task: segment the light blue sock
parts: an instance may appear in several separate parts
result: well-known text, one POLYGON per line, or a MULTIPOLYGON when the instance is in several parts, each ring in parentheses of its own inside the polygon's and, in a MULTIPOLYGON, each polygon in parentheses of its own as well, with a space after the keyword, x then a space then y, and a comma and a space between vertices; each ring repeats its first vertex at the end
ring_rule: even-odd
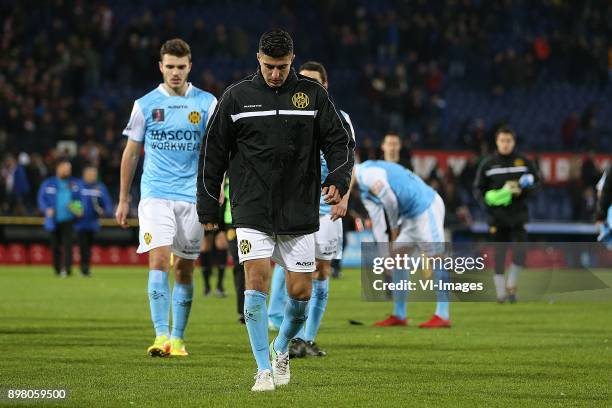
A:
MULTIPOLYGON (((392 290, 392 295, 394 306, 393 311, 393 315, 400 319, 406 319, 407 315, 406 308, 407 310, 407 304, 408 290, 392 290)), ((408 279, 408 270, 394 270, 392 273, 392 278, 394 283, 398 283, 402 281, 408 279)))
POLYGON ((168 273, 160 270, 152 270, 149 272, 148 287, 148 295, 150 304, 151 318, 156 332, 156 336, 167 335, 169 334, 169 322, 170 300, 170 290, 169 286, 168 273))
POLYGON ((305 322, 300 328, 296 335, 295 334, 294 338, 298 338, 304 340, 306 339, 306 333, 305 329, 306 329, 307 322, 305 322))
MULTIPOLYGON (((443 319, 448 320, 449 318, 449 292, 440 290, 436 293, 437 301, 435 314, 443 319)), ((441 281, 445 283, 450 281, 449 272, 446 270, 435 270, 434 273, 436 283, 441 281)))
POLYGON ((329 286, 329 279, 321 280, 315 280, 312 281, 312 295, 309 304, 308 318, 305 324, 305 340, 310 341, 314 341, 318 332, 323 316, 325 312, 328 298, 329 286))
POLYGON ((255 290, 245 290, 244 316, 251 346, 259 371, 267 369, 271 369, 268 346, 268 325, 266 309, 266 294, 255 290))
POLYGON ((184 338, 184 333, 188 320, 191 308, 193 295, 193 284, 182 284, 175 281, 172 297, 172 338, 184 338))
POLYGON ((308 305, 309 301, 302 301, 289 298, 285 310, 284 318, 277 337, 276 338, 274 344, 274 349, 279 352, 287 352, 289 341, 294 338, 307 319, 308 305))
POLYGON ((274 269, 272 278, 268 311, 268 317, 276 327, 280 327, 282 322, 287 298, 287 294, 285 280, 285 271, 281 266, 277 264, 274 269))

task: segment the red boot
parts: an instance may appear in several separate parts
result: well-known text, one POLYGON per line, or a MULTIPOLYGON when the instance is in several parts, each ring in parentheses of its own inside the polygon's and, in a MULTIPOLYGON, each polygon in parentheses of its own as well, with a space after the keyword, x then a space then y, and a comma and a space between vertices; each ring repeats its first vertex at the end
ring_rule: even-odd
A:
POLYGON ((437 315, 435 315, 428 321, 420 324, 418 328, 450 328, 451 326, 451 321, 442 318, 437 315))
POLYGON ((387 319, 374 323, 375 328, 376 327, 380 327, 401 326, 406 326, 407 324, 407 319, 400 319, 396 316, 394 315, 390 315, 387 319))

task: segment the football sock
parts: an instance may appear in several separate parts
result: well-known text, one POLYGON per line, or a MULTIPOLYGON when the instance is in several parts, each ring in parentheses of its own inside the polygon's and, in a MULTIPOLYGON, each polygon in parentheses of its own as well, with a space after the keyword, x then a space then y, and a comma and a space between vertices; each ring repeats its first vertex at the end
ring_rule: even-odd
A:
POLYGON ((251 346, 257 365, 259 371, 271 368, 268 345, 268 326, 266 310, 266 294, 255 290, 245 290, 244 316, 251 346))
POLYGON ((287 298, 285 279, 285 271, 281 266, 277 264, 273 271, 270 294, 270 300, 268 308, 268 316, 269 318, 275 326, 280 327, 282 322, 287 298))
MULTIPOLYGON (((406 310, 407 308, 407 304, 408 290, 393 290, 392 293, 393 302, 394 306, 393 311, 393 315, 402 320, 406 319, 407 314, 406 310)), ((398 283, 402 281, 408 279, 408 270, 394 270, 392 273, 392 278, 394 283, 398 283)))
POLYGON ((513 263, 510 266, 508 273, 507 283, 507 287, 512 289, 516 288, 519 274, 522 270, 523 268, 513 263))
MULTIPOLYGON (((449 318, 449 292, 445 290, 438 290, 436 294, 437 300, 436 309, 435 314, 443 319, 448 320, 449 318)), ((449 282, 450 277, 447 270, 435 270, 434 273, 436 283, 441 282, 445 283, 449 282)))
POLYGON ((193 284, 182 284, 175 281, 172 297, 172 338, 183 338, 185 329, 187 324, 192 304, 193 290, 193 284))
POLYGON ((504 275, 502 274, 495 274, 494 277, 494 281, 496 292, 497 299, 500 300, 504 299, 506 295, 505 280, 504 275))
POLYGON ((227 259, 227 250, 216 250, 216 254, 218 270, 219 271, 217 285, 217 290, 223 292, 224 290, 223 284, 224 278, 227 259))
POLYGON ((306 330, 305 332, 306 324, 308 323, 304 323, 294 337, 294 338, 298 338, 304 340, 306 340, 306 330))
POLYGON ((315 280, 312 281, 312 295, 309 304, 308 318, 305 324, 305 340, 310 341, 314 341, 318 332, 326 307, 328 298, 329 286, 329 279, 321 280, 315 280))
POLYGON ((211 255, 210 251, 200 252, 200 259, 201 263, 202 275, 204 283, 204 288, 206 292, 210 291, 210 277, 212 273, 212 262, 211 255))
POLYGON ((167 335, 169 334, 169 319, 170 303, 169 294, 170 290, 169 286, 168 273, 160 270, 152 270, 149 272, 148 287, 148 295, 150 304, 151 318, 156 332, 156 336, 167 335))
POLYGON ((278 335, 275 340, 274 345, 274 349, 279 352, 287 352, 288 348, 288 344, 291 339, 294 338, 307 319, 308 305, 308 300, 304 301, 288 298, 285 310, 285 314, 278 335))

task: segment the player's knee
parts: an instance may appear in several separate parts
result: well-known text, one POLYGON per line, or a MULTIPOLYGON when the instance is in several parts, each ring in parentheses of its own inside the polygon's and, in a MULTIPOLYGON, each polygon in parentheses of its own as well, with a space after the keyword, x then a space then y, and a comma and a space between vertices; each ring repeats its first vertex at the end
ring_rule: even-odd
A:
POLYGON ((178 283, 185 284, 191 284, 193 280, 194 261, 185 259, 181 259, 177 261, 174 271, 175 279, 178 283))
POLYGON ((245 261, 243 265, 245 272, 245 285, 247 290, 256 290, 264 293, 268 293, 268 289, 270 273, 270 267, 269 260, 265 259, 258 259, 245 261))
POLYGON ((306 279, 294 279, 293 282, 287 284, 287 288, 288 296, 296 300, 306 301, 310 299, 311 295, 312 281, 312 274, 304 274, 306 279))
POLYGON ((161 270, 167 272, 170 268, 170 255, 160 252, 150 253, 149 265, 151 270, 161 270))
POLYGON ((253 275, 251 274, 246 276, 245 288, 248 290, 255 290, 263 293, 267 293, 268 291, 267 283, 263 276, 253 275))
POLYGON ((256 290, 260 292, 267 293, 268 291, 268 287, 266 278, 264 274, 259 272, 255 270, 249 270, 245 275, 245 286, 247 290, 256 290))
POLYGON ((331 261, 323 260, 317 260, 316 263, 316 269, 313 273, 312 278, 315 280, 326 280, 330 273, 331 269, 331 261))

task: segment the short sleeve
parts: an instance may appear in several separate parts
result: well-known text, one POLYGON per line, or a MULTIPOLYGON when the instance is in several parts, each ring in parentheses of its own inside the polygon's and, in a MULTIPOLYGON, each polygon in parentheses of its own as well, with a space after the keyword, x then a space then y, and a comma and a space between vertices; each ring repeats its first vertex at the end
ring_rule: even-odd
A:
POLYGON ((123 131, 123 135, 128 137, 134 141, 142 143, 144 139, 145 129, 145 120, 144 115, 138 101, 136 101, 133 107, 130 118, 127 125, 123 131))
POLYGON ((212 95, 212 100, 210 101, 207 113, 207 115, 205 127, 207 126, 211 119, 213 115, 215 109, 217 105, 217 98, 213 96, 212 95))

